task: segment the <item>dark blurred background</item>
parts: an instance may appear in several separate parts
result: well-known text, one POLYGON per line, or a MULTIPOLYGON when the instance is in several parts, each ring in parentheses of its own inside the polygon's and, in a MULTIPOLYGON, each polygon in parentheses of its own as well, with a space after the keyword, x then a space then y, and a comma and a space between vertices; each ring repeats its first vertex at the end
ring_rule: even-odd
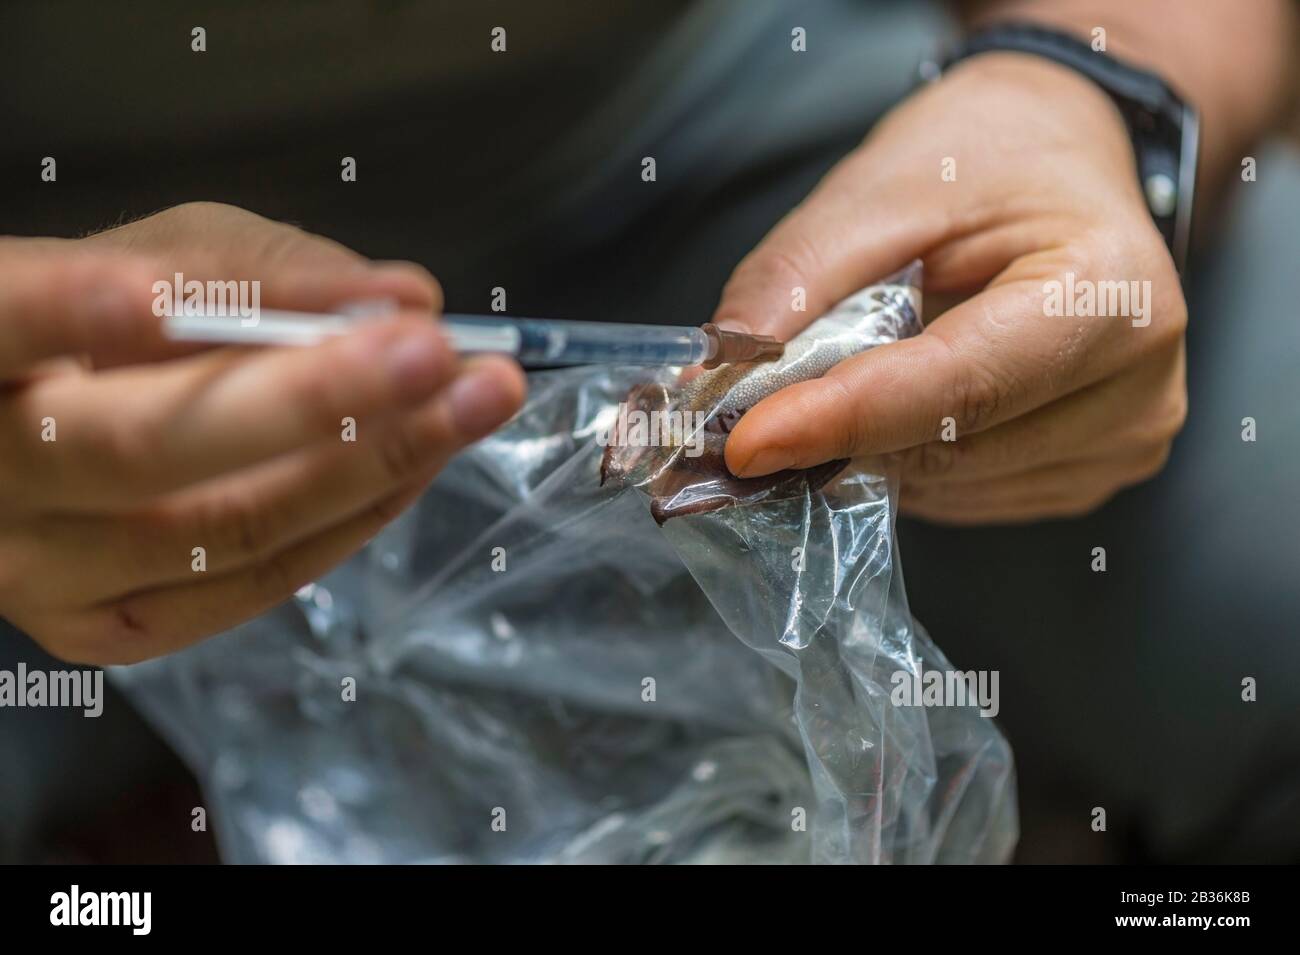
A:
MULTIPOLYGON (((442 281, 449 310, 486 311, 492 287, 506 287, 512 315, 681 323, 706 321, 733 266, 913 82, 915 64, 952 28, 940 5, 862 1, 597 4, 363 2, 89 3, 52 1, 7 8, 0 43, 4 131, 0 144, 0 233, 74 237, 193 199, 223 201, 327 235, 371 257, 415 259, 442 281), (816 55, 800 60, 787 54, 790 21, 817 37, 816 55), (492 55, 488 31, 507 25, 511 54, 492 55), (640 157, 659 163, 653 190, 640 181, 640 157), (40 182, 42 157, 57 157, 57 183, 40 182), (356 157, 358 181, 340 182, 340 159, 356 157), (192 27, 207 29, 207 53, 191 51, 192 27)), ((1023 528, 955 530, 902 522, 902 554, 913 610, 957 667, 1001 670, 1002 725, 1018 758, 1024 861, 1300 861, 1300 587, 1296 587, 1300 429, 1295 370, 1300 363, 1300 151, 1281 140, 1260 147, 1258 181, 1241 185, 1202 230, 1190 288, 1189 421, 1166 472, 1085 519, 1023 528), (1103 839, 1085 825, 1092 806, 1107 805, 1111 827, 1103 839), (1108 548, 1109 573, 1086 571, 1093 546, 1108 548), (1259 419, 1260 441, 1243 447, 1240 419, 1259 419), (1259 679, 1259 702, 1239 702, 1242 677, 1259 679)), ((111 695, 99 720, 60 710, 0 710, 0 861, 216 861, 210 836, 175 824, 203 801, 189 772, 120 696, 111 695)), ((29 640, 0 621, 0 668, 54 666, 29 640)))

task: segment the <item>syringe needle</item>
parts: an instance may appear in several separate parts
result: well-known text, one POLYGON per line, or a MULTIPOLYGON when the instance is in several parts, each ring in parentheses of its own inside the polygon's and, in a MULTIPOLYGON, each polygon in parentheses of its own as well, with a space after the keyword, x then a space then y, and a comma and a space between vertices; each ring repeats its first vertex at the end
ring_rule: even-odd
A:
MULTIPOLYGON (((716 365, 733 362, 770 360, 780 356, 783 346, 773 338, 730 331, 713 326, 667 326, 447 314, 439 322, 452 347, 463 353, 493 352, 513 355, 525 368, 589 364, 624 364, 658 366, 716 365)), ((227 316, 208 314, 167 316, 164 320, 165 334, 177 340, 250 345, 310 345, 354 329, 359 322, 383 318, 384 314, 363 316, 261 309, 253 316, 227 316)))

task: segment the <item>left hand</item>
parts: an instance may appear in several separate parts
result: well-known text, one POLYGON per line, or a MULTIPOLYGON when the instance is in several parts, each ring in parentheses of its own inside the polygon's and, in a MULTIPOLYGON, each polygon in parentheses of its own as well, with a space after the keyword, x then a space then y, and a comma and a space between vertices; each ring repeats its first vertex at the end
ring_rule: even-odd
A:
POLYGON ((903 451, 903 510, 945 523, 1012 522, 1081 514, 1160 470, 1185 416, 1184 343, 1186 309, 1175 268, 1140 194, 1130 142, 1121 118, 1104 93, 1064 67, 1026 55, 997 53, 971 58, 900 105, 736 269, 713 320, 786 339, 842 298, 917 257, 924 258, 927 305, 944 298, 950 305, 921 335, 856 356, 817 380, 796 384, 762 401, 743 418, 727 440, 727 465, 741 477, 875 453, 903 451), (1126 314, 1061 317, 1047 308, 1047 282, 1066 283, 1070 272, 1076 291, 1092 283, 1101 303, 1113 282, 1139 290, 1126 314), (807 311, 790 310, 794 288, 806 289, 807 311))

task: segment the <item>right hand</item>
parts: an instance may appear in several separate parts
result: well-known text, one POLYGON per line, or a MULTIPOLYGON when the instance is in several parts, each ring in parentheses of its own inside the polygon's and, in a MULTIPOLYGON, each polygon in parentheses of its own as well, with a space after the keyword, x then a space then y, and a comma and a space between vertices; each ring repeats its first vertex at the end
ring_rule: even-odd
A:
POLYGON ((428 316, 441 308, 441 293, 429 273, 413 265, 371 262, 333 242, 225 205, 192 203, 85 240, 0 238, 0 613, 56 656, 87 664, 127 663, 172 651, 264 612, 343 560, 410 504, 454 452, 497 427, 520 407, 525 385, 520 369, 505 359, 459 362, 428 316), (400 314, 311 348, 204 349, 167 342, 152 308, 154 282, 178 272, 188 279, 260 280, 264 307, 322 311, 347 300, 396 299, 400 314), (343 441, 343 418, 356 419, 356 441, 343 441), (192 569, 196 547, 205 551, 206 571, 192 569))

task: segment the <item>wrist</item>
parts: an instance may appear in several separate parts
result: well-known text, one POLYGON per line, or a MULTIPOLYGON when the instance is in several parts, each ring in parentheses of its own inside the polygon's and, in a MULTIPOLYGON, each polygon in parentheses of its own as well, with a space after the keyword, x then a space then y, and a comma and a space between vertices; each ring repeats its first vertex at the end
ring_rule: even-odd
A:
POLYGON ((1191 12, 1182 0, 1074 0, 961 0, 967 29, 975 31, 1009 21, 1036 22, 1092 43, 1100 39, 1106 52, 1137 67, 1155 73, 1200 113, 1202 153, 1199 168, 1209 182, 1238 160, 1240 152, 1276 121, 1285 101, 1292 44, 1300 23, 1293 0, 1252 0, 1248 16, 1237 3, 1201 3, 1191 12))

